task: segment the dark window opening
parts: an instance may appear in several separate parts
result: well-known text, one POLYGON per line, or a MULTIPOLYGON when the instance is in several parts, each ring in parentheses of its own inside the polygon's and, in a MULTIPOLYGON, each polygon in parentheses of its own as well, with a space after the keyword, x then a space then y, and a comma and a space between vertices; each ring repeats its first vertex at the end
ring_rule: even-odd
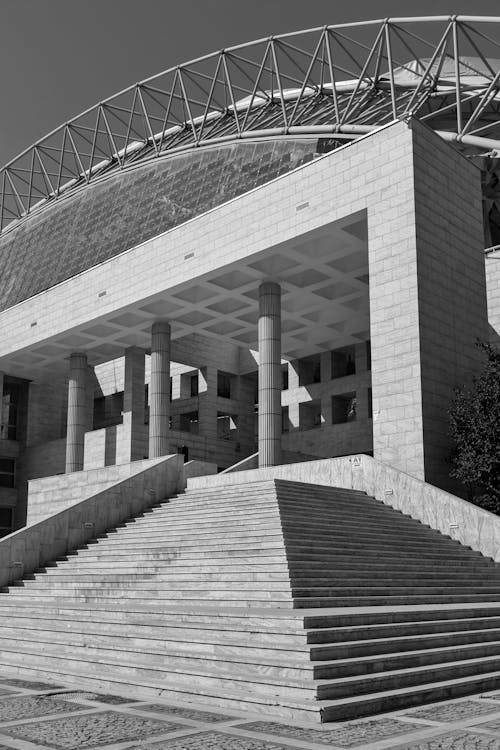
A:
POLYGON ((21 396, 21 387, 19 384, 6 381, 3 386, 3 393, 1 402, 0 423, 0 439, 17 440, 19 408, 21 396))
POLYGON ((94 399, 93 428, 95 430, 117 425, 123 423, 123 417, 124 395, 123 391, 106 396, 99 397, 94 399))
POLYGON ((356 392, 352 392, 335 396, 332 397, 332 424, 338 424, 356 421, 356 411, 357 405, 356 392))
POLYGON ((237 415, 225 414, 218 411, 217 418, 217 435, 218 439, 227 440, 237 440, 237 415))
POLYGON ((331 356, 332 378, 333 379, 344 377, 355 374, 356 370, 355 361, 355 350, 354 346, 351 346, 332 351, 331 356))
POLYGON ((196 396, 198 396, 199 392, 199 377, 197 372, 196 374, 190 376, 190 395, 191 397, 196 396))
POLYGON ((187 412, 180 415, 180 430, 186 432, 193 434, 198 434, 199 430, 199 422, 198 411, 194 411, 190 412, 187 412))
POLYGON ((304 386, 321 382, 321 369, 320 354, 312 355, 298 360, 299 385, 304 386))
POLYGON ((15 460, 10 458, 0 458, 0 487, 9 488, 15 488, 15 460))
POLYGON ((217 395, 218 397, 230 399, 232 390, 231 385, 232 375, 229 373, 221 371, 218 371, 217 378, 217 395))
POLYGON ((289 432, 290 428, 289 413, 289 408, 289 406, 282 407, 281 417, 282 427, 282 433, 286 433, 289 432))
POLYGON ((299 426, 301 430, 308 430, 320 427, 323 422, 321 407, 321 401, 318 399, 299 404, 299 426))
POLYGON ((289 389, 289 376, 288 365, 284 365, 281 370, 282 374, 282 390, 284 391, 289 389))

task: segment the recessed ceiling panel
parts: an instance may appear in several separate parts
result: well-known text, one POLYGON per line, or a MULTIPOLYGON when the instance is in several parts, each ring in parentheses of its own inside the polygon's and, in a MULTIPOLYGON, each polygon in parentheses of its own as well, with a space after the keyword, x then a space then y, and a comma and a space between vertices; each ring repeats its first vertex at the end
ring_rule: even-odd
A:
POLYGON ((190 286, 186 289, 180 292, 178 292, 172 295, 173 296, 191 303, 198 303, 215 296, 215 291, 210 290, 203 286, 194 284, 190 286))
POLYGON ((296 267, 296 261, 293 259, 284 257, 280 255, 273 255, 259 261, 249 264, 249 266, 267 276, 275 276, 296 267))

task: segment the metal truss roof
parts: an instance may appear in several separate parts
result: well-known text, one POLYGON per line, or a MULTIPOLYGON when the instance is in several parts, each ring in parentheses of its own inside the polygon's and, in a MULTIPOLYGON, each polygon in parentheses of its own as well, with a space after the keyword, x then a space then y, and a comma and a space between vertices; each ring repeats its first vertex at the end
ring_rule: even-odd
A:
POLYGON ((474 152, 500 149, 500 18, 462 16, 399 18, 323 27, 276 36, 229 48, 170 69, 118 93, 60 126, 6 165, 0 172, 0 231, 56 199, 110 173, 134 167, 144 161, 195 148, 240 139, 313 136, 334 138, 341 142, 359 137, 393 120, 412 115, 426 122, 447 140, 474 152))

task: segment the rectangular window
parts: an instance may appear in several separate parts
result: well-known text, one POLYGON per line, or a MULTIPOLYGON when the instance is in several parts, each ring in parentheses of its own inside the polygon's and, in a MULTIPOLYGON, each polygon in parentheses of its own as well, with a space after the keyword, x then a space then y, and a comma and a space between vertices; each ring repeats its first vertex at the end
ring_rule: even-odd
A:
POLYGON ((321 382, 321 364, 320 355, 317 354, 297 360, 299 379, 299 385, 304 386, 321 382))
POLYGON ((217 418, 217 438, 224 440, 237 440, 237 415, 225 414, 218 411, 217 418))
POLYGON ((17 440, 18 418, 18 414, 21 392, 21 388, 19 384, 6 381, 3 386, 3 393, 1 401, 0 418, 0 439, 17 440))
POLYGON ((332 397, 332 424, 339 424, 354 421, 356 420, 356 406, 357 408, 356 392, 351 392, 332 397))
POLYGON ((13 520, 13 510, 10 508, 0 508, 0 537, 6 536, 12 532, 13 520))
POLYGON ((218 397, 230 399, 231 397, 231 376, 229 373, 218 371, 217 378, 217 393, 218 397))
POLYGON ((289 418, 289 408, 288 406, 284 406, 281 413, 282 419, 282 433, 286 433, 289 432, 290 427, 289 418))
POLYGON ((198 396, 199 392, 199 381, 198 372, 190 377, 190 395, 191 397, 196 396, 198 396))
POLYGON ((321 427, 323 420, 321 408, 321 399, 317 399, 307 402, 299 403, 299 426, 301 430, 309 430, 315 428, 321 427))
POLYGON ((186 432, 193 434, 198 434, 199 424, 198 411, 194 411, 192 412, 187 412, 180 415, 180 430, 186 432))
POLYGON ((94 400, 93 429, 96 430, 111 426, 117 425, 123 423, 124 392, 118 392, 110 395, 96 398, 94 400))
POLYGON ((332 351, 331 356, 332 379, 349 376, 355 374, 356 370, 355 363, 355 349, 353 345, 332 351))
POLYGON ((372 398, 372 388, 368 388, 367 410, 367 415, 369 419, 372 419, 373 415, 372 398))
POLYGON ((283 367, 282 365, 282 389, 283 391, 288 390, 289 386, 289 378, 288 365, 284 365, 283 367))
POLYGON ((15 460, 10 458, 0 458, 0 487, 13 488, 15 487, 15 460))

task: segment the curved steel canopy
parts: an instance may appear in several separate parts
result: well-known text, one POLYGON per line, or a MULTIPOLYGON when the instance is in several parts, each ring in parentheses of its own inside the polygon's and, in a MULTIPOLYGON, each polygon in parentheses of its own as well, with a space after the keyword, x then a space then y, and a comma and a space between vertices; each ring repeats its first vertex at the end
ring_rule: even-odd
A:
POLYGON ((319 136, 341 141, 352 140, 398 118, 414 115, 434 128, 442 137, 474 153, 500 150, 500 17, 441 16, 422 18, 397 18, 323 27, 271 37, 229 48, 174 67, 118 93, 55 129, 5 166, 0 173, 0 231, 42 206, 109 173, 138 165, 146 160, 212 144, 250 138, 319 136))

